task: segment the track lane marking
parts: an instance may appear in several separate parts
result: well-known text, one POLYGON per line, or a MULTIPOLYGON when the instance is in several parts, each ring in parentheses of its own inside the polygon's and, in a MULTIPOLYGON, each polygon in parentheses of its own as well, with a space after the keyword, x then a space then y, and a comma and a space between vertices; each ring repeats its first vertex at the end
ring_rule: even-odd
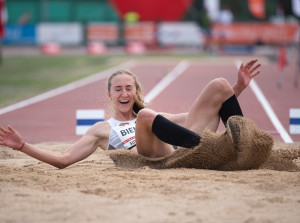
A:
MULTIPOLYGON (((251 89, 262 106, 272 123, 276 129, 279 133, 281 137, 284 141, 286 143, 293 143, 293 141, 281 123, 278 118, 267 99, 266 98, 263 93, 254 79, 252 79, 249 85, 251 89)), ((235 61, 235 65, 238 70, 242 62, 240 61, 235 61)))
POLYGON ((150 92, 145 96, 144 101, 147 103, 151 102, 154 98, 155 98, 169 85, 178 77, 188 68, 190 64, 188 61, 184 60, 182 60, 156 85, 152 88, 150 92))
POLYGON ((38 95, 22 101, 16 103, 0 109, 0 115, 19 109, 39 102, 67 92, 94 82, 99 81, 105 78, 113 72, 119 69, 127 69, 131 68, 137 64, 134 60, 131 60, 116 66, 97 73, 93 74, 92 75, 87 77, 70 83, 57 88, 38 95))

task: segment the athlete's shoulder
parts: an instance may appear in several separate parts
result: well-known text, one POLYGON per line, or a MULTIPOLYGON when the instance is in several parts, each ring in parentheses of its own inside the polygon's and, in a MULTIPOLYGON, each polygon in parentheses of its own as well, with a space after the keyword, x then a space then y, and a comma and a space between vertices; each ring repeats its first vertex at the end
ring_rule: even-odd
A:
POLYGON ((94 124, 94 125, 90 127, 87 133, 98 137, 101 137, 109 135, 111 129, 110 124, 106 121, 101 121, 103 122, 98 122, 94 124))

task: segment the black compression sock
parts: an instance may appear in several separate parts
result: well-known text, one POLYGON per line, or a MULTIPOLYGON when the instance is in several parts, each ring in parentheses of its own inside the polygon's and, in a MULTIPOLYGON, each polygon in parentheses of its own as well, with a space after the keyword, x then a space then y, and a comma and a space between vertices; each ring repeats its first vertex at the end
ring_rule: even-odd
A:
POLYGON ((235 115, 239 116, 243 116, 243 114, 236 96, 235 94, 229 98, 223 103, 221 108, 219 112, 219 115, 223 122, 226 127, 227 121, 230 117, 235 115))
POLYGON ((172 145, 188 148, 192 148, 198 145, 199 145, 201 137, 198 134, 172 122, 160 115, 157 115, 153 122, 152 126, 152 130, 155 135, 162 141, 172 145))

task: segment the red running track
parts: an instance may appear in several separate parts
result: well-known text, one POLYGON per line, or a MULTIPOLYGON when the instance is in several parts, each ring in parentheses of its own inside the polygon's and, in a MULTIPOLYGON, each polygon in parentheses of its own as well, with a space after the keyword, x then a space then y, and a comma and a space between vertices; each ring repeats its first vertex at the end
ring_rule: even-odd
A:
MULTIPOLYGON (((105 109, 106 118, 109 118, 111 114, 109 107, 110 102, 106 96, 106 78, 62 94, 37 103, 0 115, 0 125, 4 126, 11 125, 19 131, 26 141, 34 143, 39 142, 65 142, 78 140, 81 137, 75 135, 76 122, 76 109, 105 109)), ((220 60, 211 61, 191 62, 189 68, 156 97, 151 103, 153 110, 175 113, 187 111, 196 97, 210 80, 219 77, 223 77, 227 79, 233 84, 237 76, 237 71, 234 65, 234 59, 224 62, 220 60)), ((285 129, 289 131, 289 108, 300 108, 300 88, 294 88, 293 83, 294 74, 289 75, 294 68, 292 67, 288 68, 286 78, 281 89, 276 88, 276 84, 280 74, 276 64, 265 62, 261 69, 261 74, 255 80, 268 100, 285 129)), ((255 121, 258 127, 273 134, 275 140, 282 141, 275 128, 263 108, 250 88, 247 88, 239 98, 239 100, 245 116, 255 121)), ((173 68, 174 68, 179 61, 167 62, 140 62, 130 70, 136 73, 144 88, 145 95, 173 68)), ((300 142, 300 135, 290 135, 294 142, 300 142)))

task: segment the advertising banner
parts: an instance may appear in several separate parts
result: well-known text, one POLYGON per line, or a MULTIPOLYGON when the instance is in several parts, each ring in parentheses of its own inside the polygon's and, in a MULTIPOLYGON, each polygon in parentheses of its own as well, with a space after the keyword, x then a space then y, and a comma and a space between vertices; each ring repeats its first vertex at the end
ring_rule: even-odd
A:
POLYGON ((7 45, 10 44, 30 45, 32 45, 36 44, 36 26, 34 25, 22 25, 24 26, 16 25, 7 25, 6 28, 6 33, 3 40, 3 44, 7 45))
POLYGON ((218 24, 214 25, 212 29, 212 38, 214 42, 229 44, 253 44, 257 43, 272 44, 289 43, 293 43, 297 32, 298 27, 297 23, 276 24, 268 23, 234 23, 226 26, 218 24))
POLYGON ((92 23, 94 24, 89 24, 87 27, 86 33, 86 37, 88 41, 88 42, 95 41, 107 43, 116 44, 118 40, 119 30, 118 32, 119 28, 118 25, 115 23, 92 23))
POLYGON ((163 23, 160 23, 158 27, 158 39, 160 44, 163 45, 173 45, 194 46, 199 46, 203 45, 204 40, 204 36, 202 33, 200 28, 196 23, 192 22, 167 22, 163 23))
POLYGON ((79 23, 40 23, 37 27, 37 42, 38 44, 42 44, 50 42, 55 42, 64 45, 78 45, 82 43, 83 41, 83 29, 81 24, 79 23))
POLYGON ((152 43, 153 45, 156 41, 156 24, 153 22, 141 22, 137 23, 127 23, 126 22, 124 31, 125 41, 127 42, 131 42, 136 41, 151 45, 152 43))

